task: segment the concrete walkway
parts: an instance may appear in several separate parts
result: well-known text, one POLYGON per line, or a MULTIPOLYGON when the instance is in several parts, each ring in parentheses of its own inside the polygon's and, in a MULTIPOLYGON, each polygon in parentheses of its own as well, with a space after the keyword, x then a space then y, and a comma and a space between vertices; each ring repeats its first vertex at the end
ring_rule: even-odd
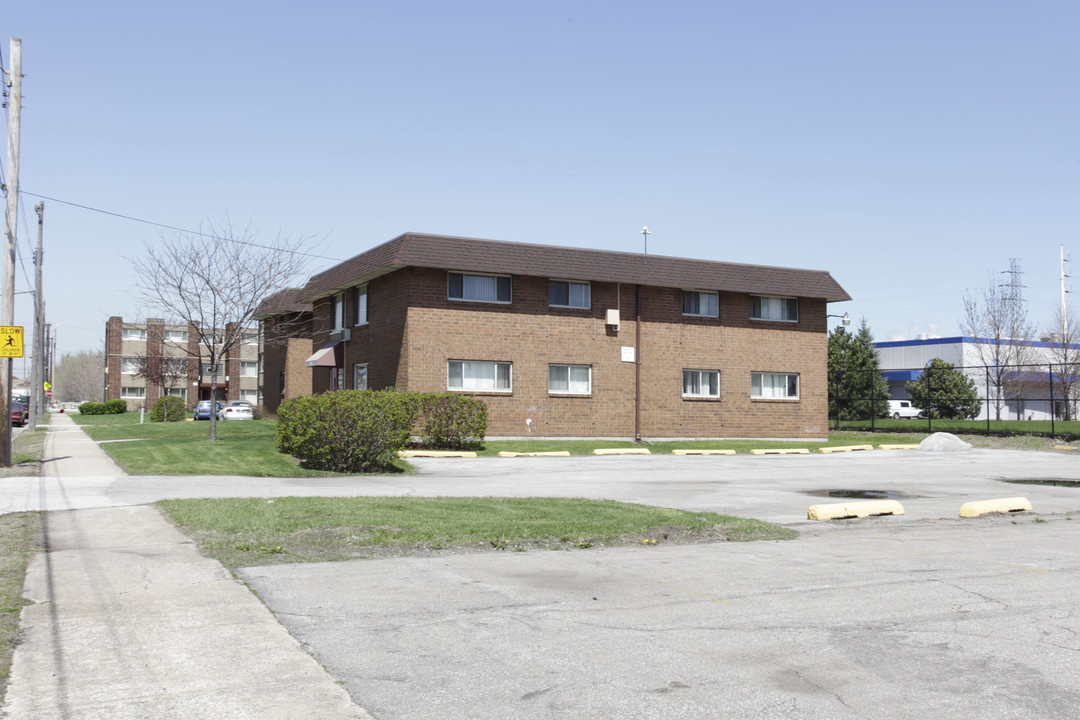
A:
MULTIPOLYGON (((30 602, 21 615, 22 640, 16 651, 2 715, 10 720, 188 718, 370 718, 276 620, 265 606, 220 564, 206 558, 152 506, 131 506, 83 510, 57 510, 45 514, 44 533, 46 552, 33 559, 27 573, 24 595, 30 602)), ((121 477, 125 474, 67 415, 53 414, 43 456, 46 478, 121 477)))

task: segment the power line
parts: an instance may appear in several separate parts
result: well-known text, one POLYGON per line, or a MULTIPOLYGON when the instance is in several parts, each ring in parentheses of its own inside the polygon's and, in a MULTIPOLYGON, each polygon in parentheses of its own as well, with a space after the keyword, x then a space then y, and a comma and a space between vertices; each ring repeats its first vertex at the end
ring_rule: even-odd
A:
POLYGON ((222 240, 278 252, 286 252, 312 258, 337 262, 342 262, 343 258, 332 257, 274 247, 235 238, 224 238, 214 235, 135 217, 82 204, 30 192, 20 189, 20 195, 25 195, 85 210, 165 229, 213 239, 222 240))

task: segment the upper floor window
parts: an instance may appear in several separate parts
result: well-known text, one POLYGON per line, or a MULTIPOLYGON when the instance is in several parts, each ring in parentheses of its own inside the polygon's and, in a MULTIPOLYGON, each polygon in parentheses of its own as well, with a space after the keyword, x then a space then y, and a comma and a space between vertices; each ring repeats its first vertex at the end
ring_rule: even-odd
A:
POLYGON ((718 293, 716 292, 689 290, 683 290, 683 314, 695 316, 718 317, 718 293))
POLYGON ((498 303, 511 303, 511 276, 480 275, 450 272, 448 276, 448 298, 458 300, 498 303))
POLYGON ((560 394, 579 394, 586 395, 591 394, 591 366, 585 365, 575 365, 553 364, 549 366, 549 392, 560 394))
POLYGON ((792 373, 767 373, 755 372, 751 374, 752 378, 751 397, 765 399, 799 399, 799 375, 792 373))
POLYGON ((344 293, 338 293, 332 297, 332 322, 331 331, 336 332, 342 330, 344 326, 344 293))
POLYGON ((557 280, 549 280, 549 305, 555 307, 565 307, 589 309, 591 305, 590 283, 584 282, 557 280))
POLYGON ((787 297, 757 296, 751 296, 751 319, 786 322, 798 322, 798 299, 787 297))
POLYGON ((448 364, 448 390, 462 390, 508 392, 512 389, 511 363, 507 362, 472 361, 450 360, 448 364))
POLYGON ((258 333, 252 333, 243 333, 241 343, 247 345, 257 345, 259 341, 258 333))
POLYGON ((168 342, 185 343, 188 341, 188 333, 184 330, 165 330, 164 335, 164 340, 168 342))
POLYGON ((240 377, 258 377, 258 362, 247 362, 245 361, 240 363, 240 377))
POLYGON ((683 370, 683 397, 698 397, 715 398, 719 397, 719 371, 711 370, 683 370))
POLYGON ((133 375, 140 373, 140 363, 138 358, 131 358, 125 357, 121 359, 121 373, 133 375))
POLYGON ((122 340, 138 340, 145 341, 147 338, 147 333, 145 328, 130 328, 126 327, 122 329, 122 340))
POLYGON ((362 285, 353 288, 353 304, 354 326, 366 325, 368 322, 368 285, 362 285))

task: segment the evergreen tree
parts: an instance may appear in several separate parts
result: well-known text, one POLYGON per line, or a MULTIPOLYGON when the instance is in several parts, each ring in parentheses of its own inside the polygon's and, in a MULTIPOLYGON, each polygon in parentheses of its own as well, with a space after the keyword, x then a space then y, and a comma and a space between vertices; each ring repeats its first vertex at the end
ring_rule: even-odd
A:
POLYGON ((969 419, 978 416, 981 406, 981 400, 973 380, 950 364, 939 358, 934 358, 927 366, 918 379, 908 382, 905 386, 913 403, 932 419, 969 419))
POLYGON ((864 420, 873 417, 886 417, 888 413, 888 401, 890 396, 887 383, 880 370, 880 358, 873 342, 873 336, 864 317, 858 331, 853 334, 840 326, 830 333, 828 344, 829 394, 829 416, 844 420, 864 420))

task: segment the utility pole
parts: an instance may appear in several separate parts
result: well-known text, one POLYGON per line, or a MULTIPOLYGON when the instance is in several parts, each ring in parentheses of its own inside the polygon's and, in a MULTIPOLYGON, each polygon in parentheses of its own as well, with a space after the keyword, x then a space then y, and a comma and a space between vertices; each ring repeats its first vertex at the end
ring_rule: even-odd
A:
MULTIPOLYGON (((18 198, 21 101, 21 40, 13 37, 10 44, 11 67, 4 85, 9 88, 8 113, 7 177, 6 196, 5 243, 3 257, 3 271, 2 302, 0 306, 0 325, 10 326, 14 324, 14 298, 16 231, 18 198)), ((12 458, 11 443, 12 437, 10 417, 11 408, 12 358, 3 358, 0 367, 0 461, 1 467, 10 467, 12 458)))
POLYGON ((1061 332, 1061 339, 1064 344, 1068 325, 1067 323, 1066 286, 1066 278, 1065 265, 1066 261, 1063 244, 1059 245, 1060 261, 1060 298, 1061 332))
POLYGON ((43 234, 44 201, 34 207, 38 217, 38 237, 37 248, 34 256, 35 274, 35 289, 34 296, 35 306, 33 344, 32 355, 29 411, 30 415, 30 427, 35 430, 42 411, 42 377, 44 365, 42 326, 44 318, 44 308, 42 288, 43 234))

